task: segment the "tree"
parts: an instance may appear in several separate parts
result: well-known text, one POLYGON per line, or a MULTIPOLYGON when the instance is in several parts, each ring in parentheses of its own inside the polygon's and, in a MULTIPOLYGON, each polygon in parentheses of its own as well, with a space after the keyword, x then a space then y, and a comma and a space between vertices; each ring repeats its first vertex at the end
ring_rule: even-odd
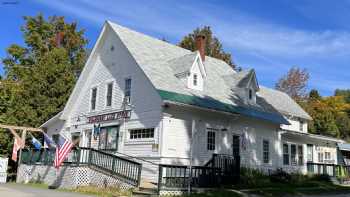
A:
POLYGON ((301 69, 297 67, 292 67, 288 72, 288 73, 278 80, 278 81, 275 86, 276 89, 286 93, 294 99, 294 100, 299 101, 305 99, 306 95, 306 91, 307 83, 309 79, 309 74, 306 69, 301 69))
POLYGON ((350 89, 343 90, 341 89, 336 89, 335 92, 335 94, 333 95, 338 96, 343 96, 346 102, 349 103, 350 103, 350 89))
MULTIPOLYGON (((1 82, 0 95, 0 100, 1 104, 0 109, 0 122, 3 123, 37 127, 57 113, 62 110, 74 86, 76 79, 75 74, 82 69, 86 59, 85 47, 87 43, 87 39, 83 38, 84 30, 78 30, 76 23, 69 23, 65 21, 64 17, 53 16, 46 19, 40 14, 34 17, 24 17, 25 23, 21 29, 24 39, 25 46, 13 44, 7 48, 7 56, 2 61, 5 67, 5 74, 4 78, 1 82)), ((0 131, 0 140, 4 136, 0 131)), ((6 149, 6 147, 1 146, 0 149, 6 149)), ((12 144, 10 143, 0 142, 3 144, 12 144)))
POLYGON ((198 35, 204 35, 206 40, 205 47, 205 54, 212 57, 220 59, 224 61, 235 69, 236 69, 237 66, 233 63, 231 54, 224 51, 221 43, 218 38, 214 36, 212 31, 210 27, 209 26, 205 26, 201 28, 196 28, 193 32, 184 37, 178 44, 180 47, 193 51, 197 50, 195 40, 198 35))
POLYGON ((314 89, 312 89, 309 94, 309 99, 318 100, 320 100, 322 98, 319 93, 318 90, 314 89))

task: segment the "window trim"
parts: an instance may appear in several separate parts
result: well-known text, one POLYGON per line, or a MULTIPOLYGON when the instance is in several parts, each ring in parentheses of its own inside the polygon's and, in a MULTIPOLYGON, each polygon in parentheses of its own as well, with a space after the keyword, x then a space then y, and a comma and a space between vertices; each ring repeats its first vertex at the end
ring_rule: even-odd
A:
POLYGON ((113 93, 114 85, 114 81, 109 81, 108 83, 107 81, 106 88, 106 93, 105 97, 106 95, 105 99, 106 97, 105 107, 108 108, 112 107, 113 105, 113 93), (108 105, 108 101, 109 95, 108 96, 109 85, 113 86, 112 87, 111 90, 110 101, 110 105, 108 105))
POLYGON ((115 125, 111 126, 107 126, 103 127, 100 128, 100 132, 98 136, 99 137, 98 140, 98 150, 103 150, 114 151, 118 150, 119 142, 118 143, 119 139, 119 133, 120 129, 119 125, 115 125), (101 140, 101 134, 102 129, 106 129, 106 133, 105 137, 104 141, 105 139, 105 145, 107 144, 108 134, 107 128, 117 128, 116 133, 116 148, 100 148, 101 140))
POLYGON ((263 164, 270 164, 271 162, 271 155, 270 144, 270 140, 266 139, 263 139, 262 142, 262 160, 263 164), (266 141, 268 146, 268 150, 266 152, 265 147, 265 145, 266 141), (267 153, 267 160, 265 160, 265 153, 267 153))
POLYGON ((198 76, 195 72, 193 75, 193 86, 198 86, 198 76))
POLYGON ((283 151, 282 149, 283 161, 283 165, 290 165, 290 151, 289 144, 287 143, 283 143, 283 148, 282 146, 283 151), (285 145, 287 148, 287 152, 286 154, 284 150, 285 145), (288 156, 286 157, 288 162, 286 164, 285 160, 285 156, 288 156))
POLYGON ((313 158, 314 155, 313 150, 314 152, 314 147, 313 149, 314 145, 312 144, 307 144, 307 162, 313 162, 314 160, 314 156, 313 158), (311 150, 311 155, 309 154, 309 150, 311 150))
POLYGON ((290 165, 295 166, 298 164, 298 158, 297 149, 297 145, 295 144, 290 144, 290 165), (295 152, 293 155, 292 149, 293 151, 292 147, 295 147, 295 152), (294 159, 293 161, 293 157, 294 155, 294 159))
POLYGON ((132 79, 131 77, 127 77, 126 79, 125 77, 124 84, 124 89, 123 91, 124 97, 123 101, 129 104, 130 102, 131 104, 131 95, 132 91, 131 93, 132 87, 132 79), (127 89, 127 81, 130 80, 130 88, 127 89), (127 90, 129 92, 129 96, 127 98, 126 94, 127 90))
POLYGON ((150 141, 155 139, 155 134, 156 134, 155 130, 157 130, 153 127, 154 128, 150 127, 152 128, 138 128, 128 129, 128 138, 127 136, 128 141, 150 141), (140 130, 153 130, 153 137, 142 137, 142 133, 141 131, 141 136, 140 138, 136 137, 138 138, 131 138, 132 134, 130 133, 133 131, 137 131, 140 130))
POLYGON ((215 151, 216 149, 216 132, 217 130, 212 128, 208 128, 206 129, 207 131, 207 141, 206 139, 207 143, 206 143, 207 145, 207 151, 215 151), (214 135, 209 135, 209 133, 213 134, 214 135))
POLYGON ((301 144, 300 143, 297 147, 297 159, 298 157, 297 162, 297 164, 300 166, 304 165, 304 146, 301 144), (301 153, 299 152, 301 149, 301 153))
POLYGON ((90 105, 90 111, 96 111, 98 100, 98 88, 97 86, 93 86, 90 91, 90 103, 89 101, 90 105), (96 93, 94 103, 94 108, 92 108, 93 104, 92 105, 93 98, 92 100, 93 96, 93 93, 96 88, 96 93))

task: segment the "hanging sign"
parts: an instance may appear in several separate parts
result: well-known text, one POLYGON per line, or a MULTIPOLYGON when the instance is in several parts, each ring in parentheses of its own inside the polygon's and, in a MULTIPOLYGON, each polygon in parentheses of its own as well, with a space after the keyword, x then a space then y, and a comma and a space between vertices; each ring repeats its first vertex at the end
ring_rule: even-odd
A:
POLYGON ((131 110, 124 110, 126 111, 121 111, 105 114, 99 115, 88 117, 88 123, 96 123, 106 121, 117 120, 125 118, 130 118, 131 114, 131 110))
POLYGON ((8 158, 0 158, 0 183, 6 183, 7 175, 7 174, 8 158))

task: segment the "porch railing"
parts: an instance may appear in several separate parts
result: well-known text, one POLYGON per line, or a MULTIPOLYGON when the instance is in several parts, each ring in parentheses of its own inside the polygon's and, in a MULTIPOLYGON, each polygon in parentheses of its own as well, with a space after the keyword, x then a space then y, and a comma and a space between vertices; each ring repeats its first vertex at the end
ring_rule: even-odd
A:
POLYGON ((191 168, 188 166, 173 165, 169 165, 159 164, 159 173, 158 190, 185 190, 188 188, 188 184, 191 183, 191 187, 200 188, 204 188, 217 187, 220 183, 221 173, 220 169, 211 167, 201 166, 192 166, 191 168))
POLYGON ((220 169, 222 176, 222 183, 237 183, 239 182, 240 174, 240 157, 239 155, 235 156, 223 154, 213 154, 213 156, 205 165, 205 166, 210 167, 212 167, 220 169))
POLYGON ((307 165, 307 169, 308 173, 313 174, 323 175, 327 175, 331 177, 344 178, 349 179, 350 177, 350 166, 346 165, 331 164, 319 163, 308 162, 307 165))
MULTIPOLYGON (((76 165, 74 166, 85 165, 95 168, 95 169, 118 177, 122 179, 135 186, 139 186, 141 177, 142 164, 139 163, 132 160, 94 149, 90 148, 74 148, 68 155, 66 160, 63 163, 63 165, 76 165)), ((38 150, 30 149, 23 149, 21 156, 21 163, 31 165, 53 165, 55 154, 55 149, 42 149, 38 150)))

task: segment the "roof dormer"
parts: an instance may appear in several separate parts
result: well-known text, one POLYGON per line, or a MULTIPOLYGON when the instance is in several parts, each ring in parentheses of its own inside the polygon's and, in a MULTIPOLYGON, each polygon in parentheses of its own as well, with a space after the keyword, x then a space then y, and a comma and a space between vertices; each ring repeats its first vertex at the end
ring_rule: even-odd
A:
POLYGON ((198 51, 196 57, 194 60, 190 69, 189 70, 187 77, 187 86, 188 88, 202 91, 203 89, 204 83, 204 79, 205 79, 207 75, 199 52, 198 51))

